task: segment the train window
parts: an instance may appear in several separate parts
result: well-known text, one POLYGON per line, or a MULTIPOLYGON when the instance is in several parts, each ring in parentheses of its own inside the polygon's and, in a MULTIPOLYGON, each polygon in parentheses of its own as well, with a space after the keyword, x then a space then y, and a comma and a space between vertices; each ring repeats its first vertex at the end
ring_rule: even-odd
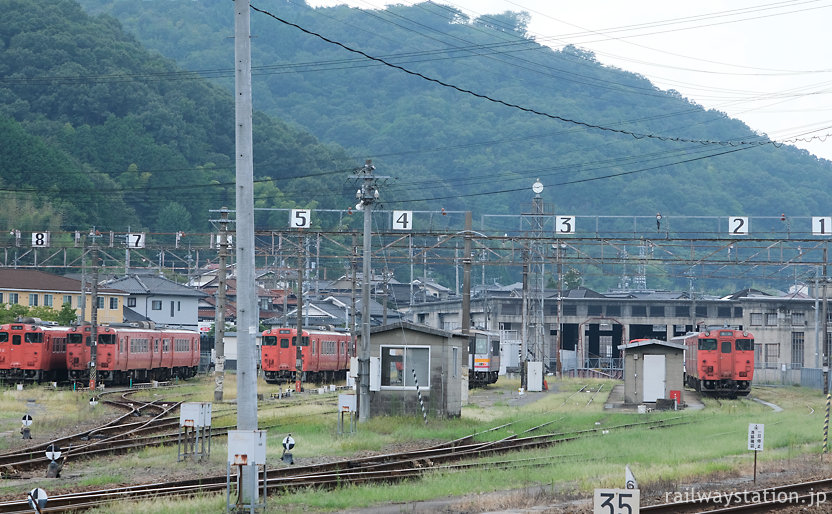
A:
POLYGON ((81 344, 83 340, 83 335, 79 333, 70 333, 67 337, 68 344, 81 344))
POLYGON ((736 351, 754 351, 754 339, 737 339, 735 345, 736 351))
POLYGON ((22 340, 20 334, 13 334, 12 337, 12 344, 15 345, 21 345, 22 340))
POLYGON ((262 346, 276 346, 277 344, 277 340, 276 336, 264 336, 262 340, 262 346))
POLYGON ((721 353, 731 353, 732 351, 732 346, 731 341, 722 341, 721 346, 721 353))
POLYGON ((42 343, 43 339, 42 338, 43 334, 41 333, 26 333, 25 336, 25 342, 30 343, 42 343))
POLYGON ((0 332, 0 342, 8 342, 9 338, 9 336, 8 332, 0 332))
POLYGON ((475 334, 475 345, 474 354, 486 354, 489 352, 488 337, 484 334, 475 334))
POLYGON ((280 343, 280 347, 283 348, 289 348, 290 344, 290 342, 288 338, 281 338, 280 343))
POLYGON ((304 346, 309 346, 309 337, 307 336, 305 336, 301 338, 301 345, 304 346))
POLYGON ((500 353, 500 341, 496 339, 495 339, 493 340, 492 341, 492 353, 491 351, 492 356, 498 356, 500 353))
POLYGON ((717 348, 717 339, 700 339, 698 343, 698 349, 708 351, 715 351, 717 348))
POLYGON ((115 344, 115 338, 116 340, 115 334, 99 334, 98 337, 98 344, 115 344))
POLYGON ((316 341, 314 340, 312 340, 311 350, 312 354, 315 354, 316 352, 316 341))

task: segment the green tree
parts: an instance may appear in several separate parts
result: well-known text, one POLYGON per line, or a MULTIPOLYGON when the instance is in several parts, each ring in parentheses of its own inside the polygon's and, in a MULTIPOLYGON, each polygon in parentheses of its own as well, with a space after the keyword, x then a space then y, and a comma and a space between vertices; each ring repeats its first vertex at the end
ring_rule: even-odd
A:
POLYGON ((78 316, 75 309, 71 307, 70 303, 64 303, 61 309, 58 313, 56 320, 60 325, 64 326, 68 326, 74 323, 78 320, 78 316))

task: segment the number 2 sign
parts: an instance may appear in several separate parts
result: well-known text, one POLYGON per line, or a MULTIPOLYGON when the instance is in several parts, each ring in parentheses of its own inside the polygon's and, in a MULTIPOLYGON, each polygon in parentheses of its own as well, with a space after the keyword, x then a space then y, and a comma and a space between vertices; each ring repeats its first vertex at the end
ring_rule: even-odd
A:
POLYGON ((749 232, 749 222, 748 217, 733 216, 729 218, 729 233, 735 235, 747 235, 749 232))

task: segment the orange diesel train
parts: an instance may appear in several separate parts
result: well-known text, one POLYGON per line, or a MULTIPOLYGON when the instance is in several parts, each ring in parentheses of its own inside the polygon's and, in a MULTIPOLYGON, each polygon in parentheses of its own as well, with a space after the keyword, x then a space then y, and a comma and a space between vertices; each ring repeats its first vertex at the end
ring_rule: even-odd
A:
POLYGON ((303 381, 322 383, 345 379, 350 365, 350 357, 355 356, 355 349, 349 334, 337 331, 304 329, 300 342, 297 341, 297 328, 273 328, 262 332, 261 363, 265 379, 269 383, 278 383, 293 382, 297 380, 296 373, 299 357, 302 363, 303 381))
POLYGON ((685 381, 686 385, 700 392, 721 396, 733 397, 749 395, 754 369, 754 336, 747 331, 725 328, 717 328, 675 337, 672 342, 686 345, 685 370, 685 381))

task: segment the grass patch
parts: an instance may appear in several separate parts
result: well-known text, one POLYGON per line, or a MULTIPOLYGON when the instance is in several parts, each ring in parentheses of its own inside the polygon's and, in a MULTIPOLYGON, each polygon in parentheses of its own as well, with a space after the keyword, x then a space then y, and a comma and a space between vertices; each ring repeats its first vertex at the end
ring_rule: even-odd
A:
MULTIPOLYGON (((378 416, 358 425, 356 434, 337 434, 337 392, 273 400, 269 394, 279 388, 260 382, 257 389, 265 399, 258 404, 258 425, 267 428, 267 456, 270 468, 281 467, 282 439, 290 432, 297 443, 292 452, 297 464, 325 458, 343 458, 396 451, 405 446, 425 446, 462 437, 510 422, 507 427, 478 434, 480 442, 543 433, 583 435, 555 446, 479 459, 475 468, 463 472, 448 469, 429 472, 420 480, 387 485, 347 486, 325 492, 307 489, 270 495, 268 512, 334 511, 372 506, 394 498, 405 503, 435 498, 482 494, 539 485, 549 493, 587 498, 595 487, 621 487, 625 465, 630 465, 644 491, 664 491, 716 477, 749 477, 754 455, 746 450, 748 423, 765 423, 765 451, 758 454, 758 469, 778 470, 792 462, 814 462, 828 474, 829 466, 819 461, 826 399, 817 391, 800 388, 755 388, 751 394, 785 409, 779 413, 752 399, 720 400, 703 399, 704 409, 637 414, 603 409, 603 403, 616 381, 594 380, 550 380, 550 390, 529 403, 518 392, 519 380, 502 379, 485 390, 470 390, 473 403, 464 407, 460 418, 445 420, 429 418, 426 425, 419 416, 378 416), (622 425, 659 419, 675 425, 664 429, 622 425), (513 461, 509 467, 495 465, 500 461, 513 461)), ((45 410, 34 419, 45 427, 86 419, 91 412, 87 393, 32 390, 0 392, 0 426, 14 431, 0 436, 0 445, 19 447, 20 418, 31 406, 30 397, 45 410)), ((86 477, 70 485, 102 487, 139 481, 145 470, 154 470, 155 476, 186 477, 195 464, 187 461, 176 462, 176 447, 160 447, 88 463, 71 463, 73 472, 86 477)), ((165 499, 100 509, 94 512, 218 512, 224 510, 225 495, 211 496, 168 504, 165 499)), ((175 401, 213 401, 213 380, 206 378, 176 388, 143 390, 138 396, 146 400, 175 401)), ((234 374, 226 376, 223 402, 213 402, 213 426, 236 425, 234 374)), ((226 467, 225 438, 214 437, 210 459, 198 465, 224 475, 226 467)))

